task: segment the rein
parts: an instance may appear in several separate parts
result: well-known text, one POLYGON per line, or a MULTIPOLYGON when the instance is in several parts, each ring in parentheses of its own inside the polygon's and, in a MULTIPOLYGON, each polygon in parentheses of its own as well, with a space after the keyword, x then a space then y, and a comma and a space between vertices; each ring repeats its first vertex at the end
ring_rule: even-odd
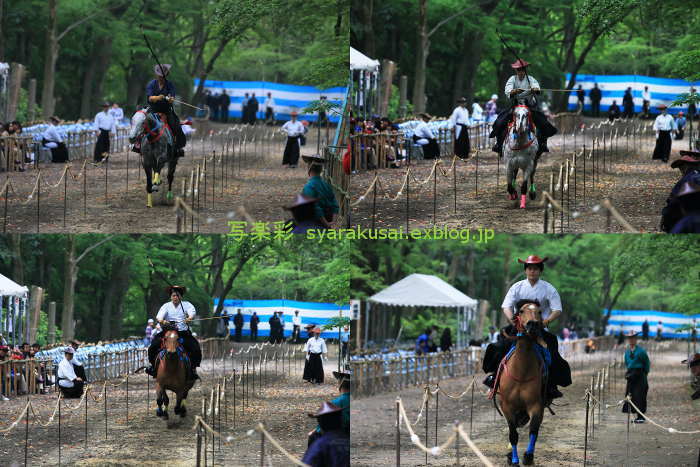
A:
MULTIPOLYGON (((505 375, 507 375, 511 378, 517 382, 522 383, 530 381, 538 377, 541 377, 541 368, 540 370, 540 374, 536 374, 529 378, 525 379, 519 379, 512 374, 509 370, 508 361, 504 366, 505 371, 505 375)), ((517 330, 517 336, 513 339, 517 339, 519 337, 524 337, 524 333, 525 329, 521 322, 519 313, 512 318, 517 330)))
POLYGON ((164 133, 166 127, 168 127, 167 122, 163 120, 162 124, 160 127, 159 132, 157 128, 153 130, 149 127, 148 123, 149 117, 147 113, 140 109, 137 113, 143 113, 145 117, 144 124, 144 129, 145 134, 149 137, 148 142, 153 143, 157 142, 161 138, 164 133))

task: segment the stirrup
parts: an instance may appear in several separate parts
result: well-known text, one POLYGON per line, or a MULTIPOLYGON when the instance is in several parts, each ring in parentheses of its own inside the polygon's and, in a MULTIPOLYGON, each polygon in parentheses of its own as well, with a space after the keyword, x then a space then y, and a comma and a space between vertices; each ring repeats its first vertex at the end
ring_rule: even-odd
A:
POLYGON ((490 388, 493 388, 495 383, 495 377, 493 374, 489 374, 483 381, 483 384, 490 388))

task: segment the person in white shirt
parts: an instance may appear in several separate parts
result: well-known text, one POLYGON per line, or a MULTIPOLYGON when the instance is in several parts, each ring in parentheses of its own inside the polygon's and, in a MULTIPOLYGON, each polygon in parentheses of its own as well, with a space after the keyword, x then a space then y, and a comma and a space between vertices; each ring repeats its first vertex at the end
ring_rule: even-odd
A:
POLYGON ((290 115, 292 120, 285 122, 281 130, 287 133, 287 141, 284 151, 282 165, 286 165, 290 168, 296 168, 297 166, 300 154, 300 137, 304 134, 305 130, 304 126, 301 122, 297 121, 297 111, 292 111, 290 115))
MULTIPOLYGON (((193 336, 188 324, 193 320, 196 313, 195 307, 189 302, 181 300, 187 289, 183 286, 169 286, 167 290, 171 300, 163 305, 156 315, 156 319, 163 327, 162 329, 166 330, 174 324, 182 341, 182 345, 189 355, 191 362, 191 379, 199 379, 195 369, 200 365, 202 356, 200 345, 194 336, 193 336)), ((161 348, 162 337, 163 333, 161 332, 154 336, 148 350, 148 355, 151 366, 145 372, 154 377, 156 376, 156 367, 155 360, 161 348)))
POLYGON ((114 102, 112 105, 112 108, 110 108, 109 113, 114 119, 116 124, 118 124, 123 121, 124 115, 123 109, 119 107, 118 103, 114 102))
POLYGON ((64 352, 64 359, 59 363, 57 375, 59 388, 65 398, 78 398, 82 396, 84 384, 84 380, 75 374, 74 367, 71 361, 73 358, 75 351, 72 347, 67 347, 64 352))
POLYGON ((454 154, 463 159, 468 159, 470 152, 470 142, 468 133, 469 121, 469 112, 466 107, 467 105, 467 98, 462 97, 457 100, 458 105, 453 111, 448 121, 455 127, 455 131, 454 154))
POLYGON ((490 343, 494 344, 498 342, 498 339, 499 333, 495 327, 490 325, 489 330, 489 343, 490 343))
POLYGON ((422 147, 423 153, 425 159, 434 159, 440 157, 440 148, 436 138, 428 124, 428 123, 432 118, 428 113, 420 113, 419 116, 422 121, 419 125, 415 127, 412 139, 414 143, 422 147))
POLYGON ((327 347, 324 339, 320 337, 321 330, 318 326, 314 330, 314 335, 308 339, 304 347, 304 351, 306 354, 306 361, 304 369, 303 378, 304 380, 314 384, 322 384, 324 381, 324 373, 322 360, 323 354, 327 354, 327 347))
POLYGON ((51 150, 52 158, 52 162, 56 163, 65 162, 69 160, 68 150, 58 129, 60 121, 59 117, 53 116, 48 121, 49 125, 42 135, 42 144, 45 148, 49 148, 51 150))
POLYGON ((672 116, 667 113, 667 106, 663 104, 657 106, 662 113, 656 117, 653 127, 656 132, 656 143, 652 158, 654 160, 661 160, 665 163, 667 163, 670 156, 672 142, 671 133, 676 131, 677 129, 675 121, 672 116))
POLYGON ((274 124, 274 111, 275 103, 272 97, 270 92, 267 93, 267 98, 265 102, 265 119, 267 124, 270 125, 274 124))
POLYGON ((511 100, 511 106, 499 114, 494 123, 489 137, 498 139, 492 150, 500 154, 508 123, 512 118, 513 106, 521 103, 528 106, 537 129, 539 149, 537 155, 548 152, 547 139, 557 133, 557 129, 549 122, 543 112, 539 110, 535 95, 542 93, 537 79, 527 73, 528 62, 519 59, 510 66, 516 71, 516 75, 511 76, 505 86, 505 93, 511 100))
MULTIPOLYGON (((542 312, 543 324, 545 328, 561 314, 562 308, 560 296, 554 287, 549 283, 540 279, 547 257, 541 258, 536 255, 531 255, 525 260, 518 259, 519 263, 524 264, 526 279, 515 283, 510 287, 502 304, 502 310, 509 322, 513 323, 513 318, 520 310, 516 307, 524 300, 537 304, 542 312)), ((544 329, 542 337, 551 356, 551 364, 548 381, 547 394, 549 399, 560 398, 563 394, 557 390, 557 385, 565 387, 571 385, 571 373, 569 365, 560 355, 558 351, 558 341, 555 335, 544 329)), ((513 340, 504 340, 500 343, 489 345, 484 358, 483 367, 484 371, 488 373, 495 372, 501 360, 514 342, 513 340)), ((483 383, 492 388, 494 381, 493 375, 489 375, 483 383)), ((505 329, 508 334, 514 334, 514 326, 509 326, 505 329)))
POLYGON ((293 327, 292 338, 292 342, 297 343, 299 339, 300 332, 302 321, 301 317, 299 315, 299 311, 295 309, 294 315, 292 319, 293 327))
POLYGON ((479 123, 479 122, 483 121, 483 109, 480 105, 477 98, 474 98, 472 106, 472 118, 475 123, 479 123))
POLYGON ((110 133, 116 131, 116 126, 114 117, 109 112, 109 103, 102 103, 102 111, 96 114, 94 121, 94 129, 98 136, 94 149, 94 162, 101 162, 105 155, 109 153, 110 147, 110 133))
POLYGON ((645 85, 644 90, 642 93, 643 104, 642 108, 643 118, 649 118, 649 112, 651 100, 651 94, 648 88, 649 87, 645 85))

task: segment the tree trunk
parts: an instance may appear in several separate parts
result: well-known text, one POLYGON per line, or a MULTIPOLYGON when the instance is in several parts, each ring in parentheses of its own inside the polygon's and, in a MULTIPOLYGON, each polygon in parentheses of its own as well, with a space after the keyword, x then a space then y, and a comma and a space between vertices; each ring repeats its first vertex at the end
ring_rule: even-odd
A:
POLYGON ((419 8, 415 56, 414 86, 412 98, 414 111, 416 114, 425 111, 426 105, 425 98, 426 62, 429 45, 427 27, 427 0, 418 0, 418 10, 419 8))
POLYGON ((4 1, 0 0, 0 62, 4 62, 5 60, 4 46, 5 42, 4 34, 4 30, 2 27, 2 20, 4 17, 4 1))
POLYGON ((362 20, 363 38, 364 38, 363 45, 364 50, 362 52, 371 58, 374 58, 376 51, 376 42, 373 27, 373 12, 374 0, 366 0, 361 3, 360 11, 362 20))
POLYGON ((61 326, 63 338, 65 342, 69 341, 74 338, 74 322, 73 318, 74 308, 74 298, 75 284, 77 280, 78 267, 75 254, 76 246, 76 238, 74 234, 68 234, 66 237, 66 245, 64 257, 64 281, 63 304, 63 310, 61 318, 61 326))
POLYGON ((115 273, 113 278, 116 285, 116 291, 115 301, 113 309, 114 323, 112 327, 111 334, 112 338, 122 338, 123 310, 123 305, 129 287, 130 277, 129 273, 131 264, 133 259, 130 255, 122 258, 115 270, 115 273))
MULTIPOLYGON (((97 67, 97 60, 92 59, 88 61, 87 68, 85 71, 81 96, 80 116, 84 119, 90 118, 95 112, 91 112, 94 108, 92 97, 92 93, 94 78, 97 67)), ((95 45, 92 50, 91 56, 95 57, 98 49, 95 45)))
POLYGON ((212 70, 216 61, 224 50, 232 38, 228 37, 222 37, 216 49, 210 59, 205 68, 199 75, 199 81, 198 86, 193 99, 198 102, 202 99, 204 88, 204 83, 208 75, 212 70))
POLYGON ((10 247, 12 258, 12 280, 20 284, 24 284, 24 263, 21 251, 21 234, 16 233, 6 236, 10 247))
POLYGON ((475 265, 475 252, 473 248, 468 249, 466 269, 467 277, 467 286, 466 290, 469 297, 476 297, 476 288, 475 265))
POLYGON ((54 111, 54 95, 55 73, 55 67, 58 54, 58 43, 56 37, 56 20, 58 0, 48 0, 48 12, 49 19, 46 36, 42 96, 42 115, 45 120, 52 115, 54 111))
POLYGON ((112 37, 109 36, 98 39, 99 52, 97 61, 95 86, 93 88, 93 96, 92 100, 95 113, 98 111, 97 107, 105 100, 104 98, 102 89, 106 74, 110 64, 112 55, 112 37))

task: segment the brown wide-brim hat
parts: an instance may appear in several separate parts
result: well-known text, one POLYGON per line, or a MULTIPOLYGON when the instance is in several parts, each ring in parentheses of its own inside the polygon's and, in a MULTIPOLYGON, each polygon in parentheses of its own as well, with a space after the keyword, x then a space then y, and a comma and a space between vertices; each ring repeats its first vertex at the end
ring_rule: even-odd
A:
POLYGON ((332 371, 333 375, 338 381, 342 381, 346 379, 349 380, 351 379, 351 373, 347 372, 337 371, 332 371))
MULTIPOLYGON (((700 164, 700 159, 697 158, 700 157, 700 153, 695 153, 698 157, 694 157, 690 155, 683 155, 678 159, 672 162, 671 165, 672 168, 676 168, 679 166, 686 164, 700 164)), ((686 153, 690 151, 681 151, 681 154, 686 153)))
POLYGON ((309 324, 305 326, 305 330, 310 331, 316 327, 316 325, 314 324, 309 324))
POLYGON ((661 104, 656 107, 660 110, 665 110, 669 108, 664 104, 661 104))
POLYGON ((695 183, 691 181, 684 182, 676 196, 679 198, 686 196, 694 195, 700 192, 700 184, 695 183))
POLYGON ((308 417, 320 417, 322 416, 340 412, 343 410, 339 407, 330 402, 324 402, 319 409, 315 414, 308 413, 308 417))
POLYGON ((185 294, 187 290, 185 286, 173 285, 166 287, 167 295, 171 295, 174 290, 176 292, 181 296, 185 294))
POLYGON ((690 156, 696 159, 700 160, 700 151, 686 150, 680 150, 679 153, 682 156, 690 156))
POLYGON ((626 332, 624 335, 625 338, 636 338, 639 334, 639 332, 633 331, 628 331, 630 332, 626 332))
POLYGON ((295 200, 289 205, 283 207, 287 210, 292 210, 295 208, 313 203, 319 200, 316 198, 312 198, 304 196, 305 195, 297 194, 295 200))
POLYGON ((171 69, 172 65, 170 64, 158 64, 154 65, 154 71, 157 76, 159 76, 163 77, 168 75, 171 69), (162 70, 161 68, 162 65, 162 70))
POLYGON ((311 155, 303 155, 301 156, 304 161, 310 164, 323 164, 327 161, 326 160, 322 155, 318 154, 315 154, 311 155))
POLYGON ((511 66, 512 68, 518 70, 516 69, 520 69, 528 67, 531 64, 521 59, 519 59, 512 63, 511 66))
POLYGON ((541 264, 545 263, 548 259, 548 257, 540 258, 539 256, 535 255, 531 255, 525 260, 521 260, 523 259, 518 258, 518 262, 522 264, 541 264))

